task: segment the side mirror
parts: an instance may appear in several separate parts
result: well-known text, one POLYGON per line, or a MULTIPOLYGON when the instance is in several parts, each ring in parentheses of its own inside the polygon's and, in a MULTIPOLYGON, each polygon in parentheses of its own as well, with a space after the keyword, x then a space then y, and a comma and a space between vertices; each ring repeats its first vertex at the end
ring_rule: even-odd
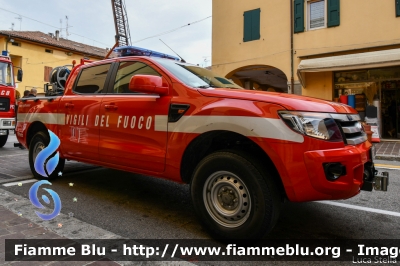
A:
POLYGON ((167 95, 169 92, 169 87, 167 84, 163 84, 163 80, 162 77, 149 75, 136 75, 131 78, 129 85, 129 90, 133 91, 134 92, 138 92, 152 94, 167 95))
POLYGON ((17 81, 20 81, 21 82, 23 77, 23 73, 22 69, 18 69, 17 74, 17 81))

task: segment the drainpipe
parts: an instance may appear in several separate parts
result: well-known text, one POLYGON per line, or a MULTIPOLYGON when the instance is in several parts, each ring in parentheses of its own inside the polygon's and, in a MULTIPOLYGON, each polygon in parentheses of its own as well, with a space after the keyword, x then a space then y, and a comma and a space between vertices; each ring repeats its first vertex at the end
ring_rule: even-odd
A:
POLYGON ((290 31, 291 49, 291 57, 290 55, 291 61, 291 76, 290 80, 291 84, 291 93, 294 94, 294 63, 293 54, 294 56, 293 41, 294 36, 293 29, 293 16, 294 18, 293 9, 293 0, 290 0, 290 31))
POLYGON ((11 35, 9 34, 7 39, 6 37, 6 46, 5 50, 7 51, 7 56, 8 54, 8 44, 11 39, 11 35))

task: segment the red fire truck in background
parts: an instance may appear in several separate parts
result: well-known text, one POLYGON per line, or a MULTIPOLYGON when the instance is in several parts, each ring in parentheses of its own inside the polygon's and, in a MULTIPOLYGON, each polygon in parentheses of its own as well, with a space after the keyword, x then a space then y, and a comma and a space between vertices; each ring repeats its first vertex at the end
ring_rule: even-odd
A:
MULTIPOLYGON (((15 104, 16 94, 14 77, 13 72, 13 65, 7 51, 2 51, 2 53, 0 56, 0 148, 4 146, 7 141, 9 133, 9 130, 13 130, 15 127, 15 119, 16 115, 15 104)), ((22 71, 18 70, 17 80, 22 82, 22 71)))

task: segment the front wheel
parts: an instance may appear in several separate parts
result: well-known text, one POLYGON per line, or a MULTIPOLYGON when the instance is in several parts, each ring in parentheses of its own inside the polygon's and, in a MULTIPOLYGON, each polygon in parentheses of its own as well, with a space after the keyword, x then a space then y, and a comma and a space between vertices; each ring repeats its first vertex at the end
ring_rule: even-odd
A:
POLYGON ((59 174, 63 170, 65 162, 65 159, 61 158, 60 157, 58 163, 53 172, 46 176, 43 176, 37 172, 34 166, 35 160, 38 155, 43 149, 47 147, 50 142, 50 138, 49 135, 44 132, 40 131, 41 132, 36 133, 32 139, 29 146, 29 163, 31 171, 36 179, 45 179, 50 180, 56 178, 59 174))
POLYGON ((234 152, 217 152, 210 155, 203 159, 198 165, 194 173, 191 185, 191 193, 195 211, 208 231, 215 237, 219 239, 235 239, 237 240, 261 238, 272 229, 278 219, 280 207, 280 199, 278 189, 273 181, 259 166, 255 161, 234 152))
POLYGON ((0 148, 1 148, 6 144, 8 137, 9 133, 8 129, 6 135, 1 135, 0 138, 0 148))

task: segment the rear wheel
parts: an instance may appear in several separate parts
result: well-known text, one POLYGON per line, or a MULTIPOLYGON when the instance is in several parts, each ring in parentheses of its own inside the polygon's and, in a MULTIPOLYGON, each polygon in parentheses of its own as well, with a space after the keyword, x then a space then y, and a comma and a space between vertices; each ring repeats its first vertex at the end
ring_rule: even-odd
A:
POLYGON ((0 148, 4 146, 6 144, 8 137, 9 133, 8 129, 6 135, 1 135, 0 138, 0 148))
POLYGON ((54 171, 47 177, 43 176, 36 171, 34 166, 35 160, 38 154, 46 147, 47 147, 50 142, 50 139, 48 135, 44 132, 40 131, 40 132, 36 133, 32 139, 29 146, 29 164, 32 172, 35 178, 40 179, 45 179, 50 180, 56 178, 61 171, 63 171, 64 166, 65 162, 65 159, 59 157, 59 161, 54 171))
POLYGON ((250 157, 239 154, 234 151, 227 152, 217 152, 210 155, 203 159, 198 165, 194 173, 191 185, 191 192, 195 210, 204 225, 213 236, 219 239, 235 239, 239 240, 260 238, 270 231, 275 224, 279 215, 280 205, 280 198, 277 186, 273 181, 258 165, 255 160, 249 159, 250 157))

